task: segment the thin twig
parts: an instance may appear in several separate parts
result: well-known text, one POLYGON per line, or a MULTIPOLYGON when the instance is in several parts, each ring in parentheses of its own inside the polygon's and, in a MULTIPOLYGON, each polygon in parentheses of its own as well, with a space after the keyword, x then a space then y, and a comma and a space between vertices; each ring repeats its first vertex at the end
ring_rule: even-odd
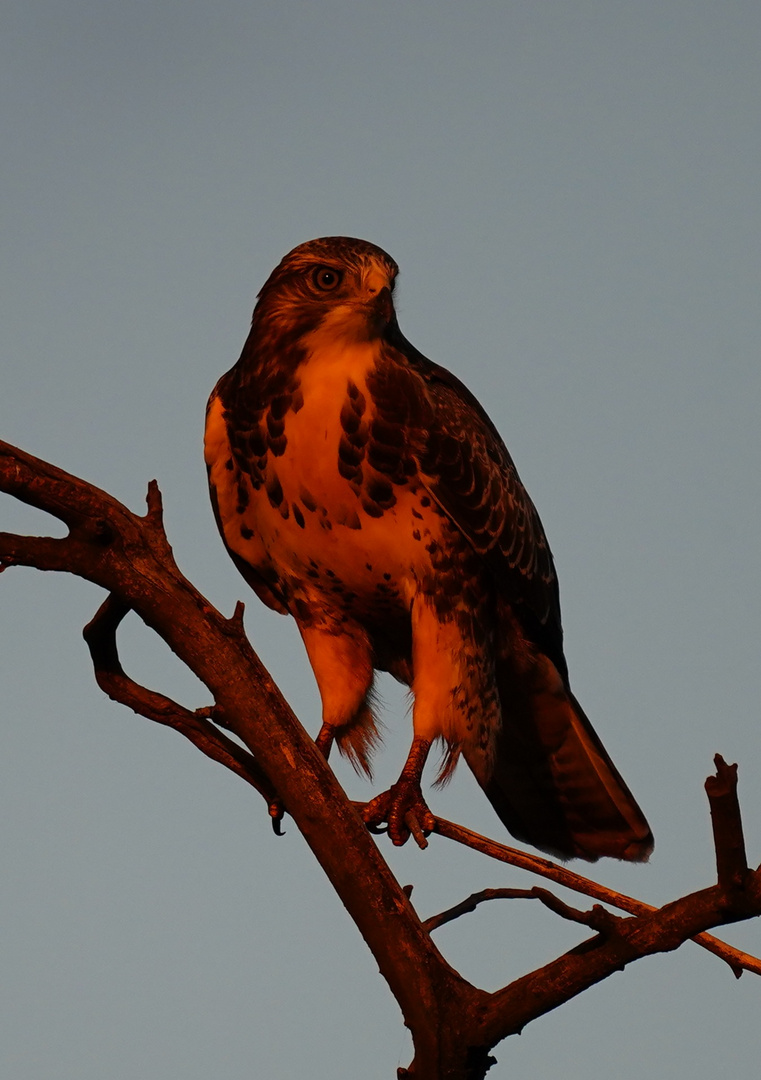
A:
MULTIPOLYGON (((433 832, 480 852, 496 860, 515 866, 551 880, 573 891, 587 895, 603 903, 635 915, 639 915, 659 910, 653 906, 589 880, 548 859, 530 854, 496 842, 443 818, 436 818, 433 832)), ((761 959, 737 949, 708 933, 702 933, 690 939, 727 963, 737 978, 746 970, 761 976, 761 959)))
POLYGON ((130 609, 112 593, 104 602, 83 632, 93 662, 95 677, 99 687, 113 700, 125 705, 140 715, 179 731, 207 756, 222 764, 255 788, 269 804, 274 796, 272 789, 252 754, 221 732, 202 714, 204 710, 192 712, 165 696, 142 686, 125 674, 119 658, 116 637, 117 628, 130 609))
POLYGON ((477 906, 486 901, 497 899, 537 899, 554 913, 565 919, 591 927, 595 921, 593 912, 583 912, 571 907, 547 890, 539 887, 528 889, 506 888, 488 888, 475 893, 451 908, 425 920, 422 924, 429 933, 443 925, 476 910, 477 906))
POLYGON ((79 479, 0 441, 0 489, 63 520, 70 534, 60 545, 25 545, 23 538, 0 534, 0 563, 71 572, 113 593, 155 631, 208 688, 235 735, 246 745, 271 781, 370 949, 400 1006, 416 1047, 412 1076, 432 1075, 443 1054, 465 1056, 468 1037, 467 1017, 484 1009, 489 996, 458 974, 440 954, 326 762, 305 731, 248 642, 180 572, 154 518, 139 518, 110 496, 79 479))
POLYGON ((533 896, 538 899, 552 912, 567 920, 600 930, 602 921, 599 914, 606 910, 597 905, 590 911, 582 911, 565 903, 548 890, 538 887, 531 890, 533 896))
POLYGON ((475 911, 478 905, 489 900, 500 899, 526 899, 535 898, 534 890, 530 889, 500 888, 487 888, 471 895, 456 905, 423 921, 423 926, 429 933, 443 925, 456 919, 465 914, 475 911))
MULTIPOLYGON (((407 1074, 418 1079, 441 1075, 444 1062, 448 1075, 482 1080, 491 1061, 488 1051, 494 1044, 640 957, 674 949, 703 930, 761 914, 761 873, 748 872, 741 888, 716 885, 656 909, 590 882, 546 860, 513 851, 446 822, 437 822, 437 831, 499 859, 535 871, 581 893, 632 912, 637 918, 619 919, 596 906, 591 913, 576 913, 565 904, 559 914, 590 923, 598 934, 561 957, 490 995, 469 983, 444 960, 338 784, 320 752, 309 739, 234 620, 227 620, 180 574, 161 526, 158 490, 152 492, 147 517, 138 518, 109 495, 6 444, 0 443, 0 489, 56 516, 68 526, 70 535, 61 541, 0 535, 0 565, 29 565, 77 574, 119 597, 102 617, 107 627, 93 630, 97 665, 105 690, 134 707, 133 700, 150 708, 160 722, 208 723, 207 717, 190 715, 175 704, 132 683, 120 668, 114 634, 124 610, 132 609, 157 632, 208 688, 232 731, 244 742, 278 791, 369 947, 400 1006, 415 1046, 415 1059, 407 1074)), ((745 968, 761 972, 761 963, 701 934, 699 940, 740 972, 745 968)), ((562 904, 544 890, 537 890, 552 907, 562 904)), ((206 730, 218 747, 221 733, 206 730)))
POLYGON ((705 788, 709 801, 719 884, 725 889, 742 887, 748 869, 742 822, 737 793, 737 764, 728 765, 718 753, 715 757, 716 774, 705 779, 705 788))
POLYGON ((484 1029, 491 1045, 503 1038, 521 1031, 525 1024, 552 1010, 640 958, 677 949, 687 940, 695 938, 704 929, 759 916, 761 912, 761 872, 749 872, 741 895, 736 889, 724 890, 717 884, 680 898, 654 911, 647 911, 633 918, 617 918, 597 905, 591 914, 595 921, 596 935, 543 967, 515 980, 492 995, 483 1018, 484 1029))

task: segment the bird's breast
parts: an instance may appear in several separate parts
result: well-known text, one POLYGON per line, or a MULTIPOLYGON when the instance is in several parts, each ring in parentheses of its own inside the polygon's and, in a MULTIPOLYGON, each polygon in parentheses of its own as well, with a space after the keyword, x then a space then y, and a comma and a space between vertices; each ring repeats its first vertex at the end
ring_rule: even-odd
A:
POLYGON ((236 403, 212 399, 207 421, 207 454, 211 484, 215 488, 220 524, 229 548, 264 575, 275 574, 289 606, 317 610, 332 606, 371 609, 374 604, 408 610, 421 579, 430 572, 432 561, 441 550, 442 515, 406 463, 405 433, 379 417, 369 384, 379 359, 377 344, 369 342, 333 350, 308 352, 296 375, 299 385, 291 394, 287 407, 277 398, 262 410, 251 446, 264 453, 247 452, 236 426, 236 403))
POLYGON ((277 476, 290 507, 301 507, 303 512, 329 518, 333 524, 342 524, 355 508, 356 496, 339 467, 339 450, 344 430, 342 417, 352 401, 358 404, 357 427, 366 427, 372 415, 372 404, 367 388, 367 377, 377 362, 376 349, 368 343, 350 348, 316 351, 308 355, 299 372, 300 407, 290 409, 284 416, 284 446, 282 454, 273 455, 268 462, 268 470, 277 476))

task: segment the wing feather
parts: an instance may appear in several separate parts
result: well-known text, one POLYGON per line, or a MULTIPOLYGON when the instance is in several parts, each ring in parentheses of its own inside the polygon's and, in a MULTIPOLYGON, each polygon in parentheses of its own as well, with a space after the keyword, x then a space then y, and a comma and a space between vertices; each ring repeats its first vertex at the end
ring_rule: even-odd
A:
POLYGON ((643 814, 570 690, 563 650, 558 587, 552 555, 539 516, 493 423, 473 395, 453 375, 427 360, 395 332, 396 366, 408 370, 397 390, 403 389, 409 415, 416 425, 412 452, 420 481, 490 568, 497 588, 502 640, 495 670, 502 707, 502 724, 489 754, 470 744, 464 747, 465 758, 504 823, 516 836, 563 858, 578 856, 592 860, 604 855, 633 860, 646 859, 652 849, 652 836, 643 814))
POLYGON ((435 501, 488 564, 501 595, 510 603, 527 635, 548 655, 565 679, 568 673, 563 654, 558 585, 552 556, 538 513, 521 481, 511 457, 494 424, 472 393, 453 374, 425 358, 394 328, 389 343, 395 352, 389 355, 397 384, 396 402, 401 395, 406 404, 406 424, 413 430, 412 451, 418 476, 435 501))

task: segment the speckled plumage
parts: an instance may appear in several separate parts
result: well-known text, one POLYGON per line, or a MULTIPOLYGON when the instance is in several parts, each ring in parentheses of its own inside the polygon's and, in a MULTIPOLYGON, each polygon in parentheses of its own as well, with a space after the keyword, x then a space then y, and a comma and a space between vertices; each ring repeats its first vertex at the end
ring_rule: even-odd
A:
POLYGON ((301 245, 284 258, 263 287, 240 360, 216 385, 207 412, 206 455, 213 503, 222 538, 241 573, 267 605, 296 618, 318 683, 323 703, 323 732, 367 771, 376 731, 371 696, 374 670, 389 670, 414 693, 415 785, 430 741, 440 737, 448 748, 446 774, 461 752, 501 818, 514 835, 562 857, 645 859, 653 844, 646 821, 570 690, 563 648, 557 583, 551 554, 538 515, 491 420, 459 380, 418 353, 400 332, 391 299, 398 267, 386 253, 362 240, 331 236, 301 245))

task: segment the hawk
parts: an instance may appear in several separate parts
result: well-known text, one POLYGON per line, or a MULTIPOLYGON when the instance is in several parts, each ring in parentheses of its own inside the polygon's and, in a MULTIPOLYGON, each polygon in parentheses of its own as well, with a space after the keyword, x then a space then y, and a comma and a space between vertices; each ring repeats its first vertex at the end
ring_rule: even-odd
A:
POLYGON ((389 672, 413 691, 413 742, 399 782, 367 804, 363 813, 370 827, 384 824, 396 845, 434 824, 420 788, 423 768, 433 742, 441 740, 446 752, 439 779, 447 779, 461 754, 503 823, 515 837, 560 858, 646 860, 653 846, 646 820, 569 687, 554 563, 540 520, 491 418, 459 379, 418 352, 404 337, 397 322, 392 295, 399 267, 383 250, 358 238, 326 237, 300 245, 284 257, 260 291, 248 337, 238 363, 218 381, 207 409, 205 455, 215 516, 226 548, 242 575, 266 606, 295 618, 320 690, 323 722, 316 742, 327 757, 333 743, 367 774, 377 735, 372 693, 375 670, 389 672))

